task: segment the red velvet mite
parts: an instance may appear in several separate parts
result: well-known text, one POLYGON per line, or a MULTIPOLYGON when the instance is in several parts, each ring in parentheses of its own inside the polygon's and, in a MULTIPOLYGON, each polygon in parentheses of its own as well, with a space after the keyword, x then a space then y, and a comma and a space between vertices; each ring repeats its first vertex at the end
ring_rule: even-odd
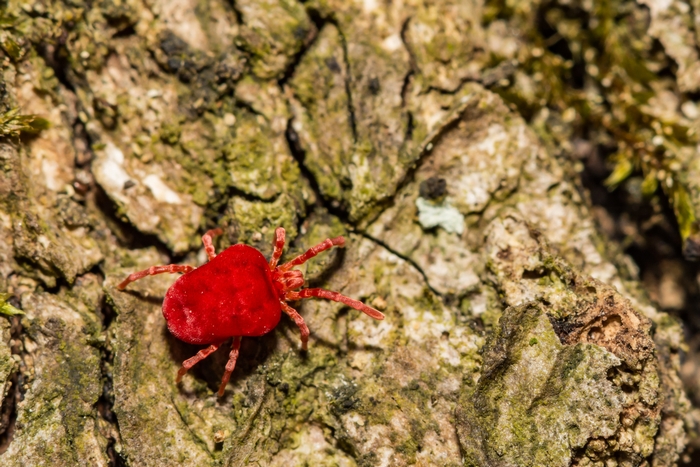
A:
POLYGON ((300 329, 302 349, 307 350, 309 330, 300 314, 286 302, 315 297, 341 302, 378 320, 384 319, 384 315, 377 310, 337 292, 316 288, 299 289, 304 285, 303 272, 291 269, 304 263, 318 254, 335 246, 343 247, 346 240, 341 236, 325 240, 287 263, 277 266, 285 244, 285 230, 279 226, 275 232, 274 250, 269 264, 258 249, 242 244, 232 245, 217 256, 211 238, 222 233, 222 229, 214 229, 205 233, 202 238, 209 262, 197 268, 187 265, 172 265, 156 266, 130 275, 117 286, 121 291, 130 283, 149 275, 184 272, 169 288, 164 299, 162 309, 169 331, 183 342, 209 346, 183 362, 176 379, 178 383, 188 370, 214 352, 226 339, 233 338, 232 348, 218 392, 221 397, 237 361, 242 336, 261 336, 273 330, 280 321, 282 311, 290 316, 300 329))

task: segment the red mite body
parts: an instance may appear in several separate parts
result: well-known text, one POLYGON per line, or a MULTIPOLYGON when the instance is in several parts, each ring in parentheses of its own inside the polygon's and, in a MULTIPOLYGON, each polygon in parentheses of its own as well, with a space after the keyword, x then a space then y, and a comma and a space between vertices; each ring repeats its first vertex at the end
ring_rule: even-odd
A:
POLYGON ((181 340, 193 344, 206 344, 219 343, 233 336, 261 336, 273 330, 280 321, 282 311, 279 298, 273 284, 271 272, 266 259, 258 250, 246 245, 239 244, 230 247, 202 266, 179 277, 167 291, 163 304, 163 313, 171 333, 181 340))
POLYGON ((146 270, 132 274, 117 286, 121 291, 130 283, 149 275, 180 272, 184 273, 167 291, 163 304, 163 314, 171 333, 181 340, 193 344, 210 345, 182 364, 177 377, 178 382, 191 367, 211 354, 227 339, 233 338, 232 347, 218 393, 221 397, 237 360, 242 336, 261 336, 273 330, 280 321, 282 312, 290 316, 301 330, 302 350, 307 348, 309 331, 302 317, 287 302, 313 297, 339 301, 376 319, 384 319, 383 314, 361 302, 328 290, 312 288, 303 289, 304 279, 302 273, 294 268, 333 246, 344 246, 344 237, 338 237, 326 240, 285 264, 278 266, 285 241, 285 231, 281 227, 276 229, 276 235, 273 255, 268 263, 260 252, 254 248, 240 244, 232 246, 217 256, 212 243, 212 237, 223 232, 219 229, 210 230, 202 238, 209 259, 208 263, 198 268, 185 265, 154 266, 146 270))

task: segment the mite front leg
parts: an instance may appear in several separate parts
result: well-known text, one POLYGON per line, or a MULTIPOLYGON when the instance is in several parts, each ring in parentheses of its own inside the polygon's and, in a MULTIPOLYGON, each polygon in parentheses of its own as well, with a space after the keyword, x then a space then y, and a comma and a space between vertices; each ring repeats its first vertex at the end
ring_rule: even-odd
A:
POLYGON ((226 365, 224 374, 218 392, 218 396, 221 397, 223 396, 226 386, 235 367, 239 353, 241 338, 240 336, 233 338, 232 348, 229 355, 229 359, 226 365))
POLYGON ((155 275, 165 273, 174 273, 178 272, 187 273, 193 270, 194 267, 187 265, 180 265, 170 264, 172 265, 153 266, 145 270, 133 273, 129 276, 116 287, 120 290, 122 290, 130 283, 150 275, 155 275))
POLYGON ((284 228, 278 227, 275 231, 275 240, 273 253, 269 263, 270 270, 274 270, 277 266, 278 262, 282 254, 285 243, 285 235, 286 233, 284 228))
POLYGON ((180 382, 187 371, 200 361, 204 359, 217 350, 221 343, 217 344, 213 344, 206 348, 199 351, 195 356, 188 359, 183 362, 181 367, 178 372, 176 379, 176 383, 180 382))
POLYGON ((299 328, 301 335, 302 346, 302 350, 308 350, 308 339, 310 332, 305 322, 300 314, 293 308, 284 302, 281 302, 282 310, 289 316, 293 319, 295 323, 299 328))
POLYGON ((206 252, 210 261, 216 256, 215 249, 213 245, 212 237, 220 235, 224 232, 221 228, 215 228, 217 229, 212 229, 206 232, 202 237, 202 241, 206 252))
POLYGON ((318 244, 310 248, 304 253, 300 255, 288 262, 278 267, 281 272, 287 271, 295 266, 300 265, 322 252, 335 246, 344 247, 345 243, 345 240, 343 236, 333 238, 329 238, 318 244))
POLYGON ((325 299, 340 302, 366 314, 371 317, 378 320, 384 320, 384 314, 375 309, 366 305, 362 302, 343 295, 337 292, 318 288, 308 288, 295 292, 288 292, 285 294, 285 298, 290 301, 303 299, 313 297, 325 299))

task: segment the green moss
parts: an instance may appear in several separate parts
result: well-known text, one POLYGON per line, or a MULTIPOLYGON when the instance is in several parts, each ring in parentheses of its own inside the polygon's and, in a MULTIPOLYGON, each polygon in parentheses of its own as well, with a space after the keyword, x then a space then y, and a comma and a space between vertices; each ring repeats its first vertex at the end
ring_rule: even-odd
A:
MULTIPOLYGON (((571 453, 570 443, 576 445, 602 433, 614 433, 618 425, 617 415, 621 409, 622 400, 619 389, 613 387, 605 377, 607 370, 618 362, 611 354, 596 346, 581 345, 565 348, 560 344, 547 319, 533 307, 507 310, 500 330, 486 349, 485 372, 474 394, 469 392, 461 398, 462 404, 473 405, 474 409, 460 408, 460 417, 466 417, 483 430, 483 439, 487 441, 487 455, 524 465, 569 465, 571 453), (586 408, 589 412, 584 418, 578 415, 580 409, 574 408, 588 392, 605 401, 586 408), (508 344, 499 341, 508 334, 508 344), (561 438, 562 431, 568 432, 568 437, 561 438), (617 406, 617 411, 611 410, 611 406, 617 406), (538 367, 528 368, 531 363, 538 367)), ((463 439, 469 459, 471 454, 479 441, 463 439)))
MULTIPOLYGON (((29 315, 22 320, 33 341, 42 345, 44 349, 35 356, 35 362, 41 369, 25 398, 28 402, 27 409, 20 410, 18 417, 19 430, 15 435, 15 441, 26 446, 23 456, 28 460, 36 456, 40 459, 54 458, 69 463, 82 463, 87 452, 84 442, 96 435, 90 431, 96 420, 95 404, 101 394, 100 353, 86 344, 88 337, 80 326, 82 320, 76 320, 74 311, 65 303, 52 296, 44 294, 34 296, 22 302, 29 315), (47 441, 45 446, 37 445, 30 441, 38 437, 47 441)), ((85 324, 90 324, 88 319, 85 324)))
POLYGON ((280 226, 284 227, 290 240, 298 235, 297 224, 298 216, 304 214, 304 206, 297 204, 293 198, 286 194, 281 194, 273 202, 251 201, 244 198, 234 197, 229 201, 224 223, 235 227, 238 242, 253 244, 265 254, 271 253, 271 247, 274 230, 280 226))
POLYGON ((182 121, 174 121, 166 121, 162 123, 160 133, 160 139, 164 142, 168 144, 172 145, 176 144, 179 140, 181 133, 182 129, 181 127, 182 121))
POLYGON ((19 315, 24 314, 24 312, 18 309, 13 306, 7 301, 11 296, 11 294, 5 293, 0 293, 0 313, 8 316, 19 315))
MULTIPOLYGON (((696 190, 685 177, 688 168, 684 163, 697 144, 698 135, 689 122, 680 112, 671 113, 660 111, 658 102, 667 100, 664 93, 679 95, 675 86, 682 78, 666 81, 659 77, 658 70, 676 64, 665 55, 657 55, 653 29, 661 29, 667 26, 649 27, 647 13, 642 7, 628 0, 611 0, 573 6, 565 2, 535 2, 522 9, 504 0, 491 0, 485 4, 485 24, 503 20, 529 46, 516 54, 517 68, 512 78, 492 88, 532 123, 542 138, 554 149, 558 147, 571 148, 569 141, 585 133, 587 138, 609 149, 612 154, 610 161, 613 169, 605 183, 612 189, 624 184, 632 175, 641 174, 644 180, 643 194, 651 197, 660 185, 674 208, 681 235, 685 241, 693 235, 696 217, 699 211, 696 190), (538 15, 546 15, 546 21, 554 30, 560 42, 556 47, 551 47, 537 22, 533 20, 538 15), (565 48, 569 51, 559 56, 556 52, 565 48), (582 23, 580 7, 586 13, 582 23)), ((493 59, 496 65, 510 58, 494 54, 493 59)), ((684 21, 685 15, 674 13, 677 20, 684 21)), ((653 19, 663 22, 669 19, 653 19)))
POLYGON ((13 136, 18 136, 21 132, 35 134, 42 130, 46 129, 50 126, 49 121, 36 115, 23 115, 19 114, 19 109, 15 108, 0 115, 0 137, 13 136))
POLYGON ((301 49, 313 26, 303 6, 294 0, 243 0, 236 3, 236 8, 240 13, 243 20, 238 45, 251 54, 252 72, 258 77, 265 79, 280 78, 295 54, 301 49))

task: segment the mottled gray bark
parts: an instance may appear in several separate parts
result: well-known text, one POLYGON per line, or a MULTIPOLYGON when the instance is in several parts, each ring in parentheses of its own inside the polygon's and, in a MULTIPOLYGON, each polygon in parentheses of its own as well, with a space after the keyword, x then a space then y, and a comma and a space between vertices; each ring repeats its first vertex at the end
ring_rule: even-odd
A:
POLYGON ((0 464, 11 466, 128 465, 132 466, 285 465, 671 466, 677 464, 694 424, 678 374, 682 334, 678 322, 655 308, 640 287, 633 263, 599 233, 576 177, 576 165, 556 149, 575 119, 549 112, 543 89, 556 95, 558 57, 540 46, 521 21, 543 5, 518 1, 517 7, 480 2, 239 0, 228 2, 110 0, 91 3, 10 2, 3 11, 0 44, 3 50, 0 138, 0 289, 24 315, 0 320, 0 464), (274 227, 285 226, 290 242, 287 257, 331 236, 346 235, 348 248, 315 258, 304 271, 311 282, 364 301, 387 314, 381 323, 332 302, 310 300, 297 305, 312 332, 309 351, 301 353, 297 328, 287 318, 271 335, 243 339, 240 360, 223 399, 215 395, 228 352, 222 349, 190 371, 179 385, 173 379, 181 362, 198 351, 169 335, 159 307, 173 276, 150 276, 119 292, 115 286, 130 272, 173 261, 201 265, 207 260, 199 236, 214 225, 226 229, 216 248, 243 241, 270 255, 274 227))

